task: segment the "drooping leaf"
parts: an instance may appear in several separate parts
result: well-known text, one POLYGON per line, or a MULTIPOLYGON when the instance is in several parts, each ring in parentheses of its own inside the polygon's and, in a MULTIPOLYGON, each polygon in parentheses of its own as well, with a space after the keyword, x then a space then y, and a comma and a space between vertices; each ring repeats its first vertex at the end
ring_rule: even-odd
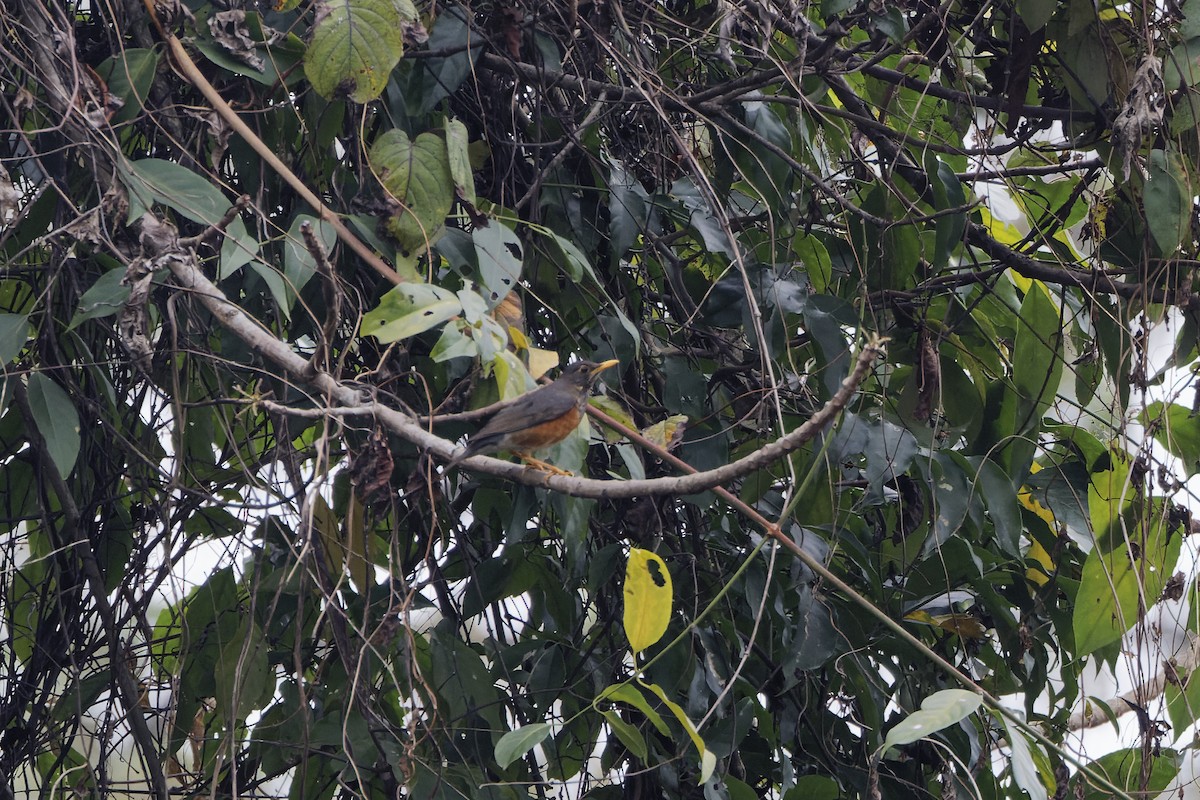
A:
POLYGON ((47 450, 55 467, 64 479, 70 475, 79 453, 81 442, 81 431, 78 413, 69 396, 54 380, 39 371, 29 374, 27 388, 30 410, 39 432, 45 441, 47 450))
POLYGON ((474 178, 469 153, 469 136, 465 124, 455 118, 446 121, 446 137, 449 167, 457 194, 465 201, 473 204, 476 199, 474 178))
POLYGON ((512 229, 497 220, 490 220, 487 224, 477 227, 471 234, 479 270, 479 277, 487 293, 488 307, 495 307, 516 287, 521 275, 524 247, 512 229))
POLYGON ((207 225, 216 225, 231 206, 220 190, 209 181, 179 164, 161 159, 148 158, 135 161, 122 160, 118 162, 118 171, 129 194, 129 223, 137 220, 156 203, 169 207, 188 219, 207 225))
POLYGON ((644 738, 636 727, 623 720, 617 712, 609 708, 601 712, 605 720, 622 744, 637 758, 642 761, 646 760, 648 751, 646 742, 644 738))
POLYGON ((636 654, 655 644, 667 630, 671 614, 673 598, 671 577, 664 561, 657 554, 638 548, 632 548, 628 560, 624 590, 624 628, 632 650, 636 654))
POLYGON ((1173 255, 1190 231, 1193 205, 1193 196, 1186 173, 1182 167, 1178 157, 1161 149, 1153 149, 1150 154, 1147 179, 1143 197, 1147 225, 1161 253, 1166 256, 1173 255))
POLYGON ((932 694, 923 701, 920 708, 889 730, 883 745, 884 750, 917 741, 957 723, 974 713, 981 707, 982 699, 978 694, 960 689, 947 689, 932 694))
POLYGON ((643 713, 659 733, 665 736, 669 735, 669 729, 662 717, 649 703, 638 687, 630 683, 608 685, 597 695, 596 702, 604 701, 623 702, 633 706, 643 713))
POLYGON ((294 219, 284 241, 284 277, 291 296, 298 295, 317 270, 316 260, 307 245, 300 228, 306 223, 311 226, 314 235, 323 248, 327 258, 332 258, 337 239, 336 231, 331 224, 309 214, 298 214, 294 219))
POLYGON ((501 768, 506 768, 515 761, 548 737, 552 730, 551 724, 542 722, 529 724, 507 732, 497 742, 495 746, 495 758, 501 768))
POLYGON ((694 745, 700 758, 701 766, 698 784, 704 784, 709 778, 715 769, 717 759, 715 754, 709 750, 694 724, 680 705, 671 700, 659 685, 652 683, 641 683, 641 685, 653 692, 671 711, 683 727, 694 745))
POLYGON ((1034 757, 1034 747, 1040 754, 1041 744, 1032 743, 1026 738, 1026 734, 1006 718, 996 714, 1005 726, 1010 744, 1013 775, 1016 785, 1026 792, 1031 800, 1043 800, 1048 797, 1047 788, 1034 757))

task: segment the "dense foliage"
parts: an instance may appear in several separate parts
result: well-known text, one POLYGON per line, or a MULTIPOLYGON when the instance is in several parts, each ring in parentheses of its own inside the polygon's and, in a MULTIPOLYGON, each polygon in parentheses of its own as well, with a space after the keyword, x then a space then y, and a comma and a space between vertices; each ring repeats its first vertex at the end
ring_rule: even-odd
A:
POLYGON ((1194 657, 1157 638, 1195 586, 1176 566, 1192 532, 1185 481, 1200 469, 1200 397, 1189 384, 1200 336, 1195 199, 1200 153, 1200 4, 1029 1, 491 0, 282 0, 274 7, 198 0, 67 4, 12 0, 0 8, 0 532, 0 794, 71 795, 512 798, 1099 797, 1166 789, 1194 746, 1188 734, 1200 704, 1194 657), (480 459, 445 470, 456 440, 479 426, 477 410, 523 393, 572 359, 615 359, 590 423, 545 455, 573 477, 480 459), (1133 709, 1142 737, 1101 760, 1078 754, 1075 730, 1133 709), (1096 664, 1134 671, 1140 685, 1127 701, 1085 699, 1096 664))

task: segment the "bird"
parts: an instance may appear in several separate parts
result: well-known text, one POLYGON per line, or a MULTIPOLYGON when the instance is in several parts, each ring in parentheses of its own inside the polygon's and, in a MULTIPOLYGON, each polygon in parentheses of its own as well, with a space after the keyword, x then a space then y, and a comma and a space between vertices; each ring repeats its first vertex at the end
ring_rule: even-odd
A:
POLYGON ((532 456, 530 452, 551 446, 567 438, 576 428, 584 413, 590 391, 600 373, 620 363, 615 359, 602 362, 579 361, 567 366, 556 380, 522 396, 493 415, 481 429, 469 438, 465 446, 450 459, 449 466, 455 466, 464 459, 478 454, 510 451, 530 465, 540 469, 561 474, 570 474, 532 456))

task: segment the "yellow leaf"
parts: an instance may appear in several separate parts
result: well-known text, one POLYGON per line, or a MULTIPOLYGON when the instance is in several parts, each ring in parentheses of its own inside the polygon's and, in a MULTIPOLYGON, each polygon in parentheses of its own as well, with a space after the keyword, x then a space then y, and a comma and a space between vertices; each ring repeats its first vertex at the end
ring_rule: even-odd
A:
MULTIPOLYGON (((636 425, 629 411, 616 399, 607 395, 599 395, 589 398, 589 404, 611 417, 616 421, 632 429, 636 429, 636 425)), ((614 443, 623 440, 623 435, 604 425, 603 430, 606 441, 610 443, 614 443)))
POLYGON ((526 347, 528 355, 529 370, 531 375, 536 379, 541 377, 559 364, 559 356, 557 352, 533 347, 526 347))
POLYGON ((369 558, 368 543, 365 534, 365 510, 356 493, 352 492, 350 496, 350 505, 345 525, 346 550, 345 555, 347 569, 359 592, 365 596, 374 584, 374 568, 369 558))
POLYGON ((697 750, 701 761, 701 769, 698 784, 703 785, 713 773, 716 765, 716 755, 708 750, 702 737, 681 706, 669 699, 664 690, 656 684, 652 683, 648 684, 638 679, 640 684, 654 693, 671 711, 684 728, 697 750))
MULTIPOLYGON (((1054 562, 1051 556, 1038 540, 1034 539, 1025 557, 1035 560, 1040 568, 1029 567, 1026 572, 1026 579, 1038 586, 1044 586, 1056 569, 1054 562)), ((1051 531, 1057 531, 1058 527, 1053 513, 1035 498, 1028 487, 1023 487, 1017 496, 1019 503, 1047 523, 1051 531)), ((1035 474, 1041 470, 1041 465, 1035 462, 1031 466, 1030 470, 1031 474, 1035 474)))
POLYGON ((335 581, 339 579, 343 573, 343 564, 345 563, 346 551, 340 536, 339 526, 336 516, 323 497, 317 494, 312 501, 312 525, 319 535, 326 566, 335 581))
POLYGON ((678 444, 682 437, 688 419, 687 415, 671 415, 664 420, 648 427, 642 432, 645 437, 665 449, 670 450, 678 444))
POLYGON ((624 627, 633 652, 637 654, 659 641, 667 629, 672 608, 673 595, 671 577, 665 563, 658 555, 646 550, 632 547, 628 560, 624 591, 624 627))

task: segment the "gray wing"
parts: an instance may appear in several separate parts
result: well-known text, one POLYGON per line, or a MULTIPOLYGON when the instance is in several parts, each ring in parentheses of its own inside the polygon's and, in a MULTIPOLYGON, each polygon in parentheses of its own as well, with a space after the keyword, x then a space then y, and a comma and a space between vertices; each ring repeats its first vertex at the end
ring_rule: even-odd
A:
POLYGON ((546 391, 551 387, 542 387, 522 397, 514 404, 503 409, 493 416, 485 426, 470 438, 466 446, 469 453, 477 453, 495 444, 508 434, 526 429, 538 424, 556 419, 571 411, 576 404, 575 400, 566 393, 555 391, 546 391))

